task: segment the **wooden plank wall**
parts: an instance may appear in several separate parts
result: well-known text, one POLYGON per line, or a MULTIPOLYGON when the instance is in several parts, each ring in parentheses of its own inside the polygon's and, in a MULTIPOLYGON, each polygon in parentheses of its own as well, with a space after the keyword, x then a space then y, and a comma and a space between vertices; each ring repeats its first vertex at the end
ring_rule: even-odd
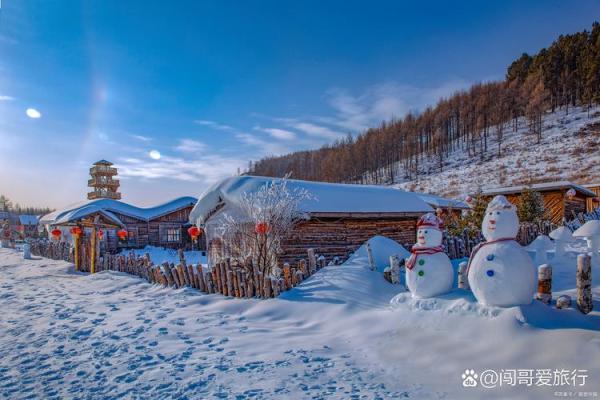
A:
MULTIPOLYGON (((561 224, 564 217, 570 219, 574 218, 571 212, 573 210, 576 214, 580 212, 585 212, 586 206, 586 198, 578 193, 573 199, 569 200, 566 196, 566 190, 558 190, 552 191, 540 192, 543 200, 547 215, 551 222, 555 224, 561 224)), ((506 195, 507 200, 518 206, 521 197, 521 193, 506 195)))
MULTIPOLYGON (((586 212, 590 212, 599 207, 600 207, 600 203, 595 203, 593 198, 588 198, 586 201, 586 212)), ((586 188, 590 190, 596 194, 596 197, 600 197, 600 186, 595 186, 593 187, 588 187, 586 188)))
POLYGON ((385 236, 403 245, 408 244, 412 246, 415 242, 417 217, 395 217, 393 218, 315 218, 298 224, 283 244, 283 253, 280 258, 280 262, 294 264, 305 258, 308 249, 313 247, 317 254, 324 256, 328 263, 336 257, 343 261, 354 251, 370 238, 377 235, 385 236))

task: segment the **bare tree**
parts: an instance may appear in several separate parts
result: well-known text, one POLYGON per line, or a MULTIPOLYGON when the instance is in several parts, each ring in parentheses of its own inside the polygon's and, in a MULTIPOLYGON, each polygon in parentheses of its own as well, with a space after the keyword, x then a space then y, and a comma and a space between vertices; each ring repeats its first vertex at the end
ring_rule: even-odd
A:
POLYGON ((244 259, 251 256, 253 264, 264 276, 271 274, 277 265, 278 257, 281 252, 281 245, 286 236, 296 223, 306 217, 300 208, 301 202, 315 198, 304 188, 288 188, 288 181, 287 176, 281 179, 274 180, 264 185, 256 191, 243 194, 238 207, 225 215, 222 224, 219 228, 223 242, 223 248, 224 254, 237 259, 244 259))

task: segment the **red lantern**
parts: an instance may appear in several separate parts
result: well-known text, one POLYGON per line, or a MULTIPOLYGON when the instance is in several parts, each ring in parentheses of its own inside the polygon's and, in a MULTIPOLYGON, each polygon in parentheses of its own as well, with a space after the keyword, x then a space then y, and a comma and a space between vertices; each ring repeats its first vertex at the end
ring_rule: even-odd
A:
POLYGON ((102 240, 104 235, 104 231, 101 229, 100 228, 97 232, 98 239, 101 240, 102 240))
POLYGON ((268 223, 264 222, 257 222, 255 226, 255 232, 260 235, 264 235, 271 230, 268 223))
POLYGON ((122 230, 117 231, 117 236, 118 236, 120 240, 125 240, 127 238, 128 232, 124 229, 120 229, 122 230))
POLYGON ((53 239, 58 240, 60 239, 62 233, 62 231, 56 228, 51 231, 51 236, 52 234, 53 239))
POLYGON ((71 235, 75 238, 78 238, 82 233, 82 231, 80 227, 76 226, 74 228, 73 226, 70 230, 71 235))
POLYGON ((199 228, 195 226, 193 226, 188 229, 188 233, 192 239, 192 240, 196 241, 198 237, 202 234, 202 230, 199 228))
POLYGON ((473 201, 472 197, 468 195, 465 199, 466 203, 470 203, 469 204, 473 201))

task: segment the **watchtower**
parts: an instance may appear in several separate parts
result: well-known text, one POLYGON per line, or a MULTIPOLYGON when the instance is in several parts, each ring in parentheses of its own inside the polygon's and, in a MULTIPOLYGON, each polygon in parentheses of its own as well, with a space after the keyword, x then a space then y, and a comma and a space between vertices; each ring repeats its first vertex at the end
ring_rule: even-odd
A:
POLYGON ((89 200, 104 198, 119 200, 121 199, 121 193, 117 191, 120 185, 119 180, 113 179, 118 173, 117 168, 112 167, 112 163, 105 160, 100 160, 93 164, 90 170, 91 179, 88 180, 88 186, 94 189, 86 195, 89 200))

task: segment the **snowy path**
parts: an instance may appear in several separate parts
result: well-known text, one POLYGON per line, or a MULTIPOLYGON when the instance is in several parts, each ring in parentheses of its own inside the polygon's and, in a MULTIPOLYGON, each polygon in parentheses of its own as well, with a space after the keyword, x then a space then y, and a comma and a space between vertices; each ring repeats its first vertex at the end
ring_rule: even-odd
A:
POLYGON ((581 391, 600 390, 597 378, 600 374, 600 314, 596 311, 584 318, 576 310, 558 311, 539 305, 503 310, 480 307, 465 295, 456 292, 437 300, 414 301, 404 294, 394 297, 400 288, 387 284, 375 272, 367 271, 361 258, 342 267, 328 267, 280 298, 266 301, 230 299, 186 289, 174 290, 151 285, 129 275, 106 271, 93 276, 74 273, 67 263, 42 259, 24 262, 11 250, 0 249, 0 394, 5 398, 274 398, 477 398, 483 394, 493 398, 550 398, 556 389, 514 388, 481 392, 461 387, 460 375, 465 368, 581 368, 590 370, 590 381, 581 391))

